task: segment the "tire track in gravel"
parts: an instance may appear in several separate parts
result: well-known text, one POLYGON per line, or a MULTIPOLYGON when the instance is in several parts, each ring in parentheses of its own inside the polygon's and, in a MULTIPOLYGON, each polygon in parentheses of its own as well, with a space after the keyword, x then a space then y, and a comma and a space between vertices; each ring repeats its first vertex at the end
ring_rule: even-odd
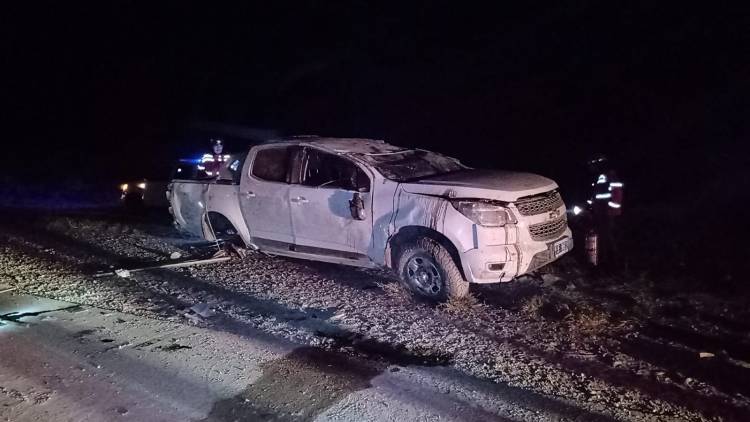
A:
MULTIPOLYGON (((452 324, 463 330, 495 341, 497 345, 508 345, 510 355, 519 352, 530 356, 532 360, 527 360, 525 356, 514 356, 521 359, 504 360, 505 356, 494 361, 494 365, 510 366, 517 365, 519 361, 529 365, 532 373, 539 371, 540 367, 547 371, 551 370, 550 365, 566 374, 582 374, 585 378, 571 377, 562 384, 573 388, 544 391, 545 393, 562 397, 579 394, 579 399, 589 400, 593 391, 602 396, 601 401, 608 403, 616 403, 620 407, 639 411, 656 412, 666 415, 679 415, 683 406, 695 412, 694 417, 698 417, 700 412, 727 420, 744 420, 748 413, 748 408, 731 403, 731 397, 712 398, 676 385, 660 383, 643 377, 629 370, 619 369, 600 361, 592 360, 583 361, 569 356, 564 353, 552 353, 533 346, 519 336, 502 336, 474 322, 449 316, 438 312, 437 317, 447 324, 452 324), (533 364, 533 359, 540 359, 542 364, 538 365, 533 364), (637 390, 638 394, 633 396, 632 392, 637 390), (602 381, 609 388, 603 388, 602 381), (648 402, 648 406, 643 405, 644 400, 648 402)), ((487 314, 472 313, 486 326, 492 327, 492 321, 487 314)), ((500 376, 499 380, 508 381, 500 376)))

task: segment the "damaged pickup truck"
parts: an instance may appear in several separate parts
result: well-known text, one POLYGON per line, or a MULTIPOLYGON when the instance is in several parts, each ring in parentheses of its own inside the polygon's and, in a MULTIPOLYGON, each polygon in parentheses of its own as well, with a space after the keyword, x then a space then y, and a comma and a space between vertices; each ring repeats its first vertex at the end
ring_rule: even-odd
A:
POLYGON ((167 192, 176 225, 182 229, 210 240, 237 236, 249 247, 271 254, 358 266, 391 268, 414 294, 434 301, 467 295, 470 283, 506 282, 555 260, 572 249, 573 243, 566 216, 566 209, 555 181, 534 174, 472 169, 449 157, 426 150, 401 148, 377 140, 310 137, 294 137, 252 146, 248 152, 232 157, 219 178, 210 181, 174 179, 167 192))

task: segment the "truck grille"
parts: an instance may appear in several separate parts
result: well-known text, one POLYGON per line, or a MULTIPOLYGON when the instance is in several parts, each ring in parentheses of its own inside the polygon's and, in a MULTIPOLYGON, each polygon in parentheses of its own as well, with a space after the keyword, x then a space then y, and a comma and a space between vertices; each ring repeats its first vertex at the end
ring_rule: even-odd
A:
POLYGON ((565 217, 562 217, 555 220, 534 224, 529 226, 529 231, 532 239, 536 241, 541 241, 550 239, 560 235, 564 232, 567 226, 567 222, 565 217))
POLYGON ((544 194, 527 197, 519 199, 515 204, 520 214, 524 216, 531 216, 547 212, 558 209, 563 203, 560 193, 557 191, 553 191, 544 194))

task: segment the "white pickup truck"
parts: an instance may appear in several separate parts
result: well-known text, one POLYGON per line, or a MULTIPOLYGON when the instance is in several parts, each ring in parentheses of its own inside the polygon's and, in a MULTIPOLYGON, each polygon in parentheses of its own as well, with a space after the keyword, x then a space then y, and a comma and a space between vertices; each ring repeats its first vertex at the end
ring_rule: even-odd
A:
POLYGON ((233 235, 239 236, 246 246, 271 254, 358 266, 391 268, 414 294, 434 301, 466 295, 470 283, 506 282, 555 260, 573 248, 565 206, 554 181, 535 174, 472 169, 449 157, 425 150, 400 148, 378 140, 311 137, 295 137, 272 141, 251 147, 246 153, 232 156, 219 178, 210 181, 173 179, 167 191, 171 212, 178 227, 209 240, 233 235))

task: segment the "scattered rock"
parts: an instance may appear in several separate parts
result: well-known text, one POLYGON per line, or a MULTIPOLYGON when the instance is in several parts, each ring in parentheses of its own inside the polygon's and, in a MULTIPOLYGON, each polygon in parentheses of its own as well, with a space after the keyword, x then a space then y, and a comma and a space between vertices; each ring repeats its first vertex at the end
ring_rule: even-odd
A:
POLYGON ((116 275, 123 278, 127 278, 131 276, 131 272, 129 270, 125 269, 116 269, 115 272, 116 275))
POLYGON ((181 345, 177 343, 175 343, 165 346, 160 346, 159 349, 170 352, 185 349, 191 349, 191 346, 181 345))
POLYGON ((203 320, 199 315, 191 313, 185 313, 184 316, 192 323, 196 325, 200 324, 203 320))
POLYGON ((209 318, 215 315, 215 313, 210 307, 207 303, 198 303, 190 308, 191 311, 200 316, 204 318, 209 318))

